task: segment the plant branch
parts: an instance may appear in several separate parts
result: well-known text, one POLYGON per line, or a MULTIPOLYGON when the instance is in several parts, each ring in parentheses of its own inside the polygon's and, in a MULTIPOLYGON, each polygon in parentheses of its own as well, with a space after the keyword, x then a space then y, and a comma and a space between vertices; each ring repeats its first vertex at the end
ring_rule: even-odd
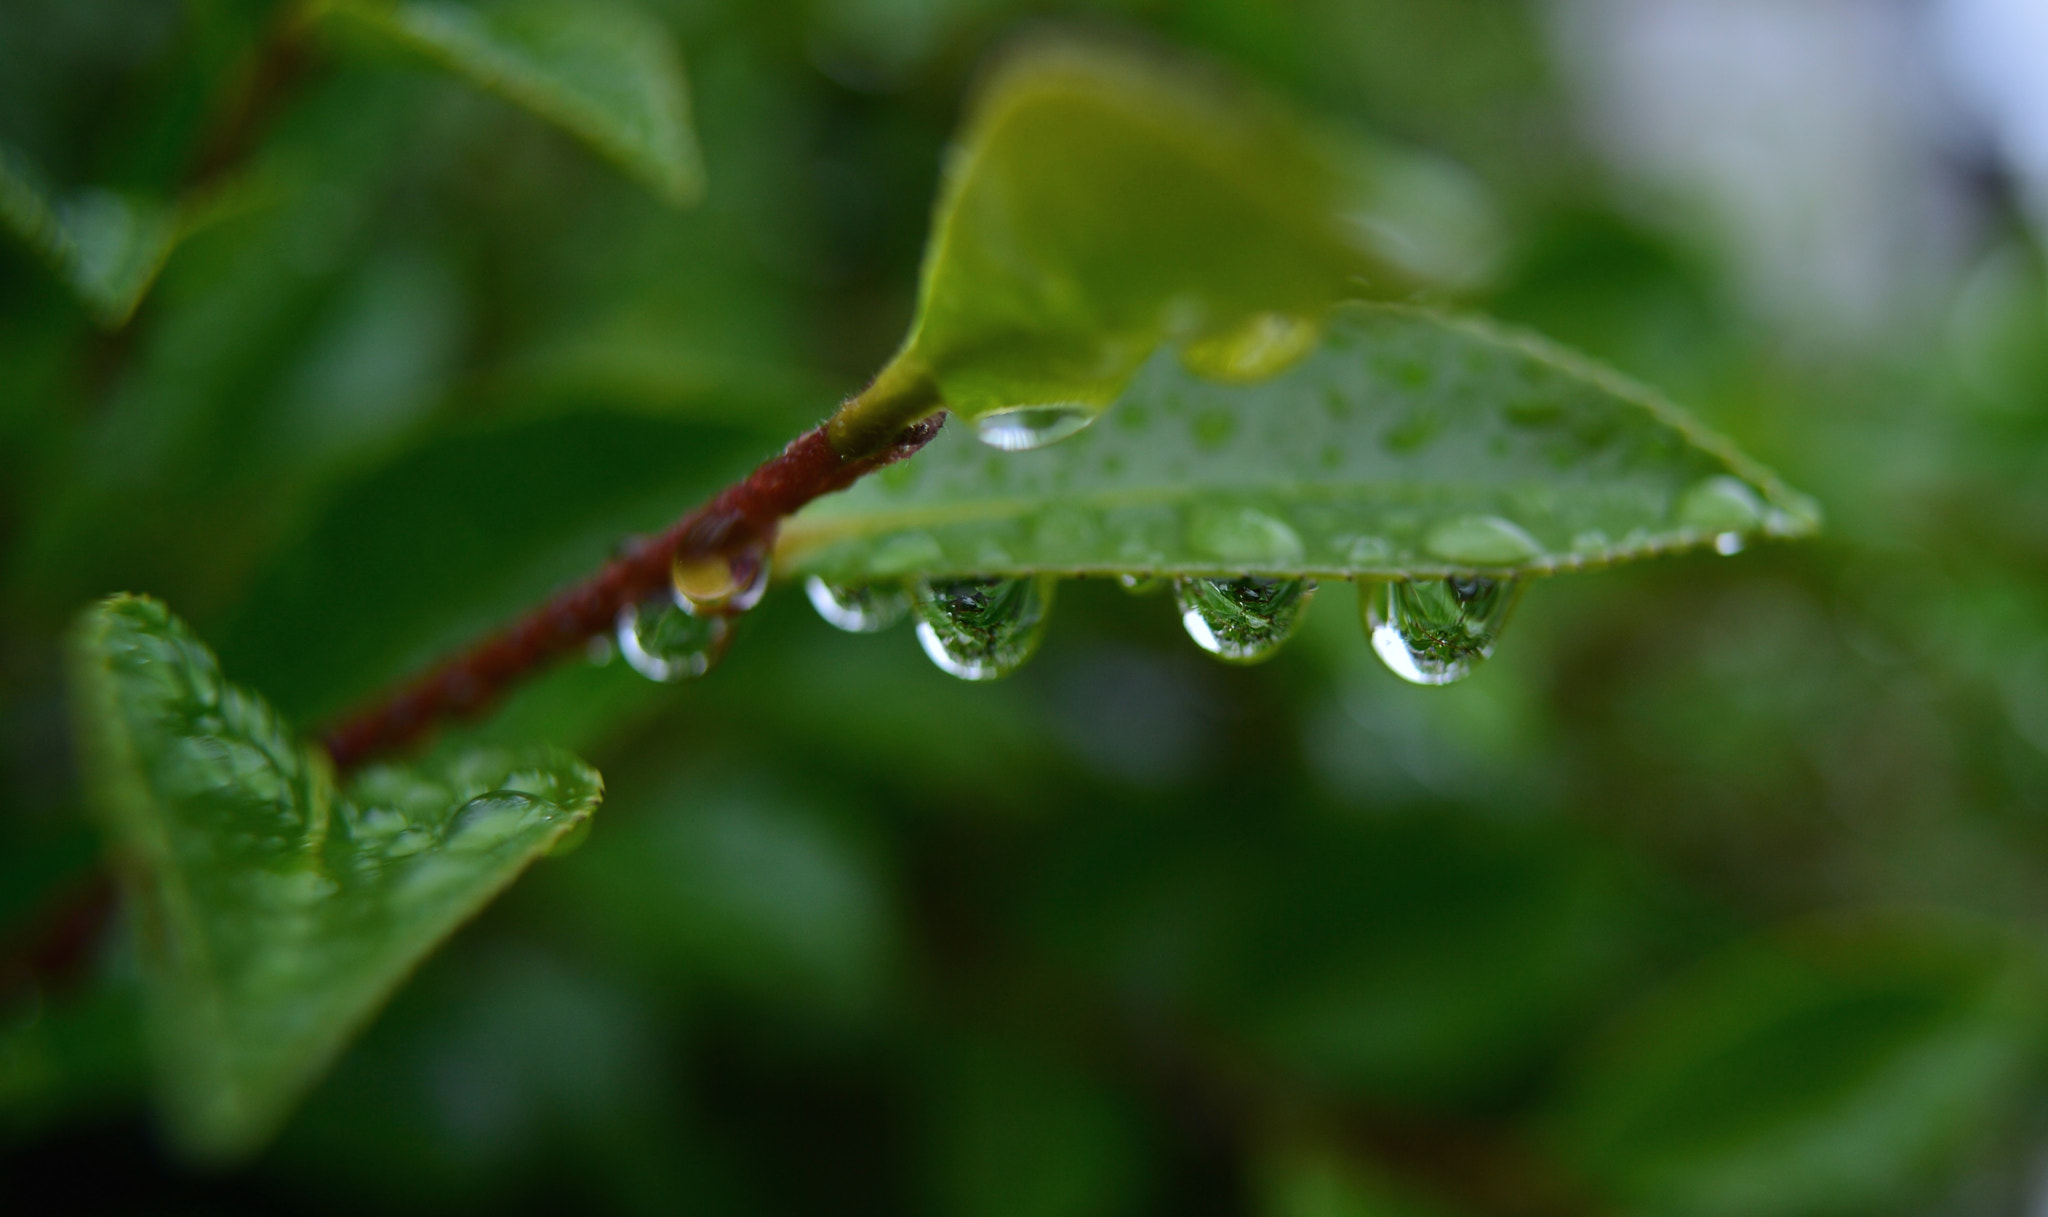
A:
POLYGON ((613 629, 621 611, 670 587, 674 563, 736 558, 771 547, 780 521, 817 497, 846 488, 864 475, 915 453, 938 432, 945 415, 936 414, 897 432, 886 443, 865 445, 844 456, 822 426, 800 436, 783 451, 655 537, 638 542, 587 580, 564 590, 518 620, 391 691, 374 698, 326 732, 322 741, 339 771, 418 742, 445 718, 474 715, 497 700, 508 688, 552 660, 613 629))

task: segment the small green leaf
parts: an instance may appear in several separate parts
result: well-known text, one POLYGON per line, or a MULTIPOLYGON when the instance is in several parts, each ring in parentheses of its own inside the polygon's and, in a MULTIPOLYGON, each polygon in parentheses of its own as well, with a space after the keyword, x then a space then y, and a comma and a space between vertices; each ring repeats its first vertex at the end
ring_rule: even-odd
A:
POLYGON ((1407 289, 1420 277, 1403 266, 1439 266, 1446 260, 1386 225, 1387 211, 1412 213, 1427 190, 1387 171, 1389 160, 1317 135, 1278 108, 1196 67, 1059 41, 1014 52, 981 91, 948 165, 926 253, 916 318, 901 350, 844 417, 843 426, 883 432, 941 404, 970 421, 1027 408, 1086 418, 1107 406, 1161 341, 1195 341, 1219 356, 1212 370, 1238 378, 1261 375, 1297 351, 1289 340, 1345 296, 1407 289))
POLYGON ((118 328, 131 316, 186 228, 177 208, 159 202, 102 189, 87 189, 58 198, 19 155, 0 145, 0 222, 36 251, 103 327, 118 328))
POLYGON ((1568 1158, 1629 1211, 1687 1217, 1757 1217, 1894 1212, 2007 1115, 2041 1060, 2037 1031, 2045 1011, 2040 964, 2029 947, 1984 929, 1938 922, 1834 925, 1741 946, 1692 973, 1617 1029, 1571 1081, 1553 1136, 1568 1158))
POLYGON ((260 697, 224 681, 211 652, 155 600, 118 595, 87 613, 75 644, 75 695, 90 790, 121 867, 144 969, 149 1029, 171 1131, 196 1156, 224 1159, 258 1147, 342 1047, 420 960, 539 856, 585 821, 601 796, 598 774, 560 751, 474 751, 429 767, 376 767, 337 787, 324 755, 299 743, 260 697))
POLYGON ((1537 574, 1620 561, 1711 543, 1726 549, 1749 537, 1802 535, 1816 527, 1816 509, 1762 468, 1646 390, 1534 337, 1401 306, 1350 304, 1333 313, 1313 352, 1285 372, 1253 385, 1227 385, 1190 373, 1173 350, 1154 355, 1101 424, 1040 452, 997 453, 950 428, 915 459, 811 506, 785 525, 778 560, 783 569, 852 582, 888 577, 1041 572, 1419 577, 1470 571, 1537 574))
POLYGON ((444 0, 322 0, 315 9, 350 28, 429 59, 481 89, 494 93, 567 130, 675 206, 694 202, 703 192, 703 171, 692 123, 682 59, 666 26, 639 7, 603 0, 525 0, 475 5, 444 0))

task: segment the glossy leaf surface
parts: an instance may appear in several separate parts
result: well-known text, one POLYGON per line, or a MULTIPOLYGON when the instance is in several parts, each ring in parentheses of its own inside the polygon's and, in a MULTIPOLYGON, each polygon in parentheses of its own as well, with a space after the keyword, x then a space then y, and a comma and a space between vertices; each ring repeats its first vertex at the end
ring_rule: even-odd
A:
POLYGON ((1026 572, 1421 577, 1465 571, 1544 573, 1754 537, 1803 535, 1817 525, 1815 508, 1769 473, 1650 392, 1541 340, 1481 323, 1398 306, 1349 304, 1334 313, 1313 353, 1261 383, 1230 385, 1192 374, 1173 350, 1154 355, 1101 425, 1040 452, 996 453, 951 427, 916 458, 802 512, 783 531, 780 569, 851 582, 910 574, 937 576, 1026 572))
POLYGON ((76 640, 74 689, 91 791, 120 865, 144 970, 149 1029, 170 1130, 191 1152, 211 1158, 245 1154, 264 1140, 347 1040, 421 959, 537 858, 586 821, 601 796, 597 773, 559 750, 476 750, 427 767, 379 766, 338 787, 323 755, 303 746, 261 698, 224 680, 211 653, 158 602, 117 596, 89 612, 76 640))
POLYGON ((324 0, 319 10, 347 27, 431 60, 482 89, 498 95, 567 130, 676 206, 694 201, 703 191, 703 170, 692 123, 683 62, 666 27, 642 9, 609 0, 517 0, 508 4, 478 5, 441 0, 324 0))
POLYGON ((1015 51, 984 85, 949 162, 925 255, 917 313, 903 348, 863 398, 932 400, 969 419, 1028 407, 1093 413, 1107 406, 1162 340, 1196 340, 1214 353, 1215 371, 1226 377, 1293 354, 1287 337, 1348 294, 1396 291, 1417 279, 1397 259, 1414 252, 1412 239, 1391 232, 1371 213, 1415 193, 1357 151, 1310 133, 1289 115, 1199 68, 1093 46, 1054 42, 1015 51))

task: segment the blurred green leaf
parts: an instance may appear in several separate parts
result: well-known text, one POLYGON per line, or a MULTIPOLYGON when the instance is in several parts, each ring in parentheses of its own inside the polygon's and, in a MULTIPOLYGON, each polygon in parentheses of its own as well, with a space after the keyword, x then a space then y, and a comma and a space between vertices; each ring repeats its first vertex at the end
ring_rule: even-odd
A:
POLYGON ((430 768, 376 767, 338 788, 322 755, 299 744, 262 699, 223 680, 212 654, 156 601, 123 595, 88 612, 76 641, 74 691, 92 793, 121 865, 144 964, 150 1028, 171 1130, 194 1154, 218 1158, 247 1153, 263 1141, 346 1041, 423 957, 539 856, 588 818, 602 791, 598 774, 563 752, 479 750, 430 768))
POLYGON ((1157 345, 1170 339, 1203 341, 1216 350, 1219 374, 1250 377, 1290 353, 1288 337, 1365 282, 1374 292, 1389 293, 1415 281, 1397 259, 1403 248, 1370 215, 1372 198, 1412 198, 1403 184, 1376 181, 1344 152, 1268 102, 1196 66, 1080 43, 1045 41, 1014 51, 982 87, 949 162, 925 255, 916 317, 902 348, 853 408, 887 416, 890 428, 907 420, 889 407, 944 405, 969 420, 1030 408, 1081 419, 1105 409, 1157 345))
POLYGON ((2004 1115, 2039 1067, 2041 1019, 2048 1013, 2039 963, 2024 946, 1990 929, 1899 921, 1839 925, 1742 945, 1680 980, 1615 1030, 1570 1082, 1555 1130, 1560 1148, 1632 1212, 1688 1217, 1891 1213, 2004 1115))
POLYGON ((132 315, 187 226, 177 207, 153 200, 102 189, 87 189, 60 197, 47 188, 37 173, 17 154, 0 145, 0 223, 35 250, 102 326, 117 329, 132 315))
POLYGON ((1419 576, 1477 569, 1537 574, 1634 559, 1734 538, 1802 535, 1816 527, 1816 509, 1771 474, 1649 391, 1533 336, 1399 306, 1348 304, 1335 312, 1313 352, 1289 370, 1255 385, 1226 385, 1191 374, 1172 351, 1155 354, 1103 423, 1044 451, 1000 454, 950 430, 914 459, 805 510, 784 528, 779 556, 786 568, 852 581, 890 576, 1037 572, 1419 576))
POLYGON ((1455 1210, 1423 1197, 1393 1182, 1371 1164, 1349 1158, 1330 1146, 1307 1144, 1277 1146, 1260 1162, 1256 1180, 1260 1217, 1449 1217, 1455 1210))
POLYGON ((447 0, 316 0, 314 11, 355 30, 424 57, 482 89, 498 95, 567 130, 675 206, 694 202, 703 192, 703 169, 692 123, 683 61, 666 26, 639 6, 607 0, 512 0, 508 3, 475 5, 447 0))
POLYGON ((1137 1114, 1123 1096, 1101 1079, 1030 1045, 981 1038, 939 1048, 929 1112, 930 1176, 938 1211, 963 1217, 1098 1217, 1142 1211, 1152 1166, 1137 1114))

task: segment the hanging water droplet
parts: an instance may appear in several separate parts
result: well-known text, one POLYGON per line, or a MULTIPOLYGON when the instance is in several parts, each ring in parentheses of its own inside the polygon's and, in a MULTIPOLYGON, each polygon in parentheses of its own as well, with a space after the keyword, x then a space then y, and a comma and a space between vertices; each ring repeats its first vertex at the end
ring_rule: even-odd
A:
POLYGON ((769 580, 770 562, 765 546, 755 545, 730 558, 715 555, 692 559, 677 558, 671 568, 671 579, 676 595, 676 604, 686 612, 694 615, 743 613, 756 605, 764 594, 769 580))
POLYGON ((995 679, 1017 669, 1035 650, 1042 635, 1053 593, 1054 580, 1045 576, 1019 578, 950 580, 934 583, 920 581, 916 586, 917 638, 928 656, 943 671, 963 679, 979 681, 995 679))
POLYGON ((1161 590, 1167 583, 1164 579, 1155 575, 1124 573, 1116 576, 1118 584, 1129 594, 1139 596, 1154 594, 1161 590))
POLYGON ((1234 565, 1257 566, 1282 566, 1301 561, 1306 551, 1298 533, 1285 522, 1258 509, 1246 506, 1228 507, 1202 503, 1195 508, 1187 525, 1186 536, 1189 544, 1204 554, 1234 565))
POLYGON ((977 435, 982 442, 998 449, 1011 452, 1030 450, 1048 445, 1072 436, 1093 422, 1098 412, 1080 405, 1059 403, 1013 408, 986 415, 975 421, 977 435))
POLYGON ((1206 651, 1232 662, 1250 664, 1270 658, 1289 637, 1317 586, 1312 580, 1251 577, 1227 578, 1194 577, 1175 580, 1174 588, 1184 627, 1192 639, 1206 651))
POLYGON ((1489 657, 1520 592, 1517 582, 1466 576, 1435 580, 1376 582, 1361 585, 1361 609, 1374 649, 1389 669, 1404 679, 1419 685, 1443 685, 1465 678, 1479 660, 1489 657))
POLYGON ((878 632, 893 626, 907 614, 911 605, 909 590, 899 585, 879 584, 835 585, 813 575, 806 580, 806 591, 811 604, 827 623, 841 630, 858 633, 878 632))
POLYGON ((669 600, 658 597, 621 610, 615 632, 620 653, 636 672, 654 681, 669 682, 704 675, 722 653, 730 626, 726 618, 718 615, 693 615, 669 600))

